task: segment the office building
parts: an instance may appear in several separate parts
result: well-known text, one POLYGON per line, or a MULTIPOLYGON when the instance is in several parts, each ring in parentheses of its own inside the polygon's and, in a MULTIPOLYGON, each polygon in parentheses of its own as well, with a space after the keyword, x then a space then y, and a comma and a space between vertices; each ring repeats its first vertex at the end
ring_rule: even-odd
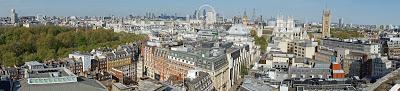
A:
POLYGON ((359 60, 352 62, 351 66, 350 67, 350 71, 348 75, 351 76, 357 76, 361 78, 365 78, 364 77, 369 79, 373 82, 378 79, 384 76, 390 72, 393 67, 392 66, 392 60, 388 60, 387 58, 383 57, 375 57, 377 58, 373 58, 365 60, 359 60))
POLYGON ((343 28, 345 24, 344 23, 343 18, 339 18, 338 20, 338 24, 339 28, 343 28))
POLYGON ((250 46, 246 45, 241 46, 235 45, 231 42, 200 41, 194 41, 186 43, 182 45, 170 47, 156 47, 148 45, 144 47, 142 55, 144 59, 144 63, 143 72, 146 77, 152 78, 157 80, 169 82, 173 84, 179 83, 184 81, 184 78, 188 75, 188 71, 198 69, 205 72, 209 73, 211 78, 213 82, 214 87, 218 90, 225 90, 230 88, 240 76, 239 74, 242 67, 248 67, 251 56, 250 55, 250 46))
POLYGON ((11 9, 11 16, 10 14, 11 20, 11 24, 14 24, 18 23, 19 19, 18 21, 18 15, 15 10, 16 9, 11 9))
POLYGON ((297 56, 295 57, 299 57, 312 58, 313 60, 316 50, 316 46, 319 44, 316 42, 314 42, 310 40, 306 40, 304 41, 295 41, 293 44, 293 50, 294 48, 293 53, 297 56))
POLYGON ((339 50, 342 49, 347 49, 351 52, 361 53, 370 54, 376 54, 380 53, 380 45, 375 43, 370 43, 372 42, 358 40, 356 41, 345 41, 333 39, 322 39, 321 42, 321 46, 331 49, 339 50))
POLYGON ((334 39, 322 39, 321 42, 321 47, 319 47, 318 51, 316 54, 315 59, 327 62, 337 63, 341 64, 345 73, 351 73, 350 70, 351 65, 353 61, 358 60, 365 60, 370 58, 374 58, 375 56, 379 56, 381 51, 380 46, 379 44, 358 40, 354 41, 352 40, 346 41, 334 39))

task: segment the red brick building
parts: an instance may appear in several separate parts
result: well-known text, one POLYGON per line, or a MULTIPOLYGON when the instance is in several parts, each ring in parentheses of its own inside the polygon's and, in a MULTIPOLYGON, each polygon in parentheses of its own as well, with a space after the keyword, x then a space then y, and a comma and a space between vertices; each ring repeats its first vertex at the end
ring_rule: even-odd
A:
POLYGON ((340 64, 336 63, 333 63, 331 68, 332 70, 332 77, 335 78, 345 78, 345 73, 340 64))

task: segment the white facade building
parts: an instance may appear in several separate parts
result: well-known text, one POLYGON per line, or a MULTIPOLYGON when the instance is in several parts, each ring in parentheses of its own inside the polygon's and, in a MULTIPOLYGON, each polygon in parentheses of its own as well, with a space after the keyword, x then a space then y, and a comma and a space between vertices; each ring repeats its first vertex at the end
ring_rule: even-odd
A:
POLYGON ((217 19, 216 14, 216 13, 212 11, 208 11, 206 14, 206 24, 213 24, 217 21, 216 17, 217 19))
POLYGON ((250 35, 250 31, 248 27, 241 24, 235 24, 227 31, 227 35, 225 37, 224 35, 223 41, 233 42, 235 45, 242 46, 247 46, 248 44, 249 50, 252 55, 250 55, 251 61, 250 63, 254 63, 257 60, 259 60, 261 52, 259 50, 259 46, 256 46, 254 40, 250 35))
POLYGON ((294 54, 298 57, 302 57, 309 58, 313 59, 314 58, 315 50, 316 52, 316 47, 318 44, 318 42, 314 42, 309 40, 304 40, 306 41, 295 41, 294 44, 294 49, 293 47, 294 51, 293 49, 294 54))
POLYGON ((92 56, 84 54, 76 53, 71 53, 73 54, 69 54, 69 58, 74 58, 76 60, 81 60, 83 64, 82 65, 83 71, 89 71, 89 70, 91 66, 91 60, 92 56))
POLYGON ((306 31, 302 31, 300 27, 295 27, 294 19, 292 17, 288 17, 286 21, 284 20, 282 16, 278 16, 276 22, 276 26, 274 27, 273 36, 276 37, 280 37, 287 38, 291 40, 300 39, 298 40, 307 39, 307 33, 306 31))

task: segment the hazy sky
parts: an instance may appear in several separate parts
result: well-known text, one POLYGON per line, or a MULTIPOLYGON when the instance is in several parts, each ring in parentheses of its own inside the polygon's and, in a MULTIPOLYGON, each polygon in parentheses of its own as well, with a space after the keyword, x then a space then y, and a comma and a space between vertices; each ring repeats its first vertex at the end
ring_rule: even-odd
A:
POLYGON ((106 16, 111 15, 122 16, 126 16, 130 14, 137 15, 143 15, 147 11, 158 14, 162 13, 171 14, 177 13, 179 15, 184 16, 188 14, 192 14, 199 7, 204 4, 209 4, 215 7, 215 8, 221 15, 230 17, 236 15, 243 15, 243 11, 247 9, 247 14, 250 16, 254 7, 257 15, 262 15, 267 18, 276 16, 279 14, 287 16, 292 16, 299 20, 306 21, 320 21, 322 11, 325 7, 327 1, 327 6, 332 10, 333 22, 337 21, 339 17, 344 18, 345 23, 364 24, 395 24, 400 25, 400 0, 0 0, 0 16, 9 16, 10 10, 14 8, 21 16, 41 14, 52 16, 70 16, 74 15, 79 16, 106 16))

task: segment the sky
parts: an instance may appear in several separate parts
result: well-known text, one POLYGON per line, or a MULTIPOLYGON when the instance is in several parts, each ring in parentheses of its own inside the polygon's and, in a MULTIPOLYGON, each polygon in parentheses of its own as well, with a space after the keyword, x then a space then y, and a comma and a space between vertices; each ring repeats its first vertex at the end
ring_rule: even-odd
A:
POLYGON ((108 16, 113 15, 118 16, 139 15, 143 15, 147 12, 153 12, 157 14, 163 13, 172 15, 176 13, 181 16, 192 15, 196 9, 205 4, 212 5, 220 15, 230 17, 238 15, 243 15, 244 10, 250 16, 255 8, 256 15, 261 15, 266 18, 275 17, 278 15, 288 16, 292 16, 296 19, 306 22, 316 22, 321 21, 322 10, 327 7, 332 10, 332 21, 337 22, 339 18, 343 18, 345 23, 360 24, 389 24, 400 25, 400 0, 0 0, 0 16, 10 16, 10 9, 15 9, 20 16, 27 16, 40 14, 50 16, 108 16))

